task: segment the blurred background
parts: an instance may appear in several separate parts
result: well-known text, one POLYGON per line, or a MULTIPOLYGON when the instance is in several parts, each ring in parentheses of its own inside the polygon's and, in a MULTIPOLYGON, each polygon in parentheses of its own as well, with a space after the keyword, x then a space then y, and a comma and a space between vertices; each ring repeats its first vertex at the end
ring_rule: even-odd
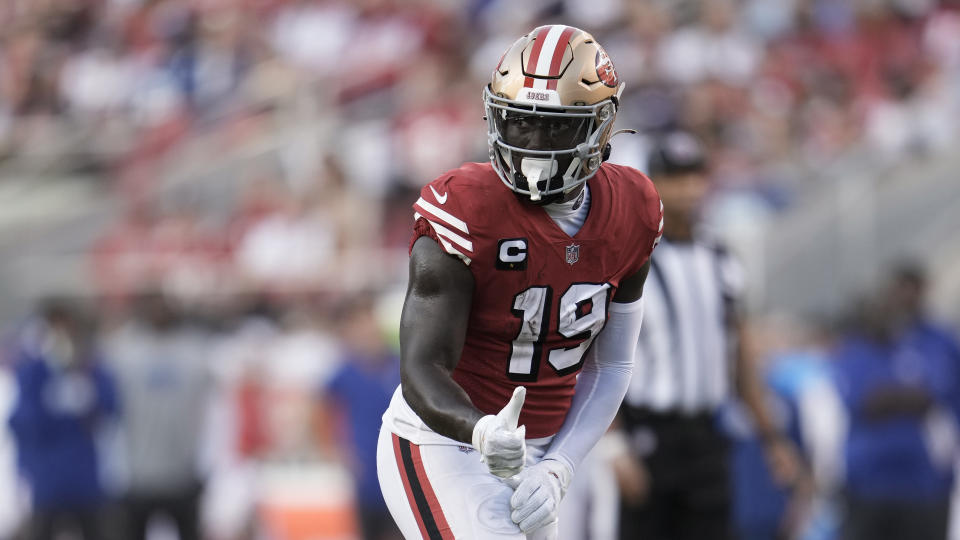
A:
POLYGON ((392 538, 372 531, 383 517, 373 462, 379 419, 398 380, 396 337, 415 199, 422 185, 461 162, 487 160, 481 92, 497 59, 512 41, 539 24, 558 22, 586 28, 604 44, 627 88, 617 126, 637 128, 641 135, 617 137, 612 160, 644 169, 648 137, 679 126, 698 135, 710 151, 712 193, 703 218, 739 255, 747 271, 748 313, 760 357, 770 359, 799 346, 824 347, 853 324, 890 309, 889 275, 923 277, 911 300, 951 333, 960 321, 960 3, 946 0, 529 0, 2 0, 0 7, 0 412, 0 538, 25 538, 48 525, 91 531, 94 538, 161 538, 257 539, 358 538, 392 538))

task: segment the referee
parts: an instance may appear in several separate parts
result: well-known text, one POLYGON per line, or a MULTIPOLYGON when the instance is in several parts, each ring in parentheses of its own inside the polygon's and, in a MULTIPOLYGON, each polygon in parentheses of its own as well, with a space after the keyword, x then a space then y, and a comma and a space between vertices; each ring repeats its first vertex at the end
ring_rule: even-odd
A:
POLYGON ((741 346, 742 328, 737 309, 743 286, 740 269, 724 248, 698 232, 696 219, 708 187, 705 152, 692 135, 674 131, 653 142, 647 170, 657 187, 664 205, 664 235, 652 258, 644 293, 646 313, 631 384, 621 409, 620 423, 629 444, 628 456, 616 462, 621 488, 620 539, 665 540, 725 540, 731 536, 731 501, 727 441, 716 424, 718 409, 735 393, 748 407, 775 477, 785 484, 793 481, 800 470, 794 449, 775 428, 764 405, 764 391, 754 367, 741 346))

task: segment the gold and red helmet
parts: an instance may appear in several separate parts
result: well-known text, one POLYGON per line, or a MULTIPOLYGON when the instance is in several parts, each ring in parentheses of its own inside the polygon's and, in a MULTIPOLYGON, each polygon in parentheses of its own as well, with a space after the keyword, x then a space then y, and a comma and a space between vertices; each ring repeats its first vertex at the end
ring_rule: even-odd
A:
POLYGON ((503 55, 483 93, 488 125, 488 139, 491 163, 503 182, 514 191, 528 196, 531 201, 541 203, 558 200, 595 174, 609 152, 608 146, 623 87, 608 55, 589 33, 573 27, 561 25, 540 26, 517 40, 503 55))

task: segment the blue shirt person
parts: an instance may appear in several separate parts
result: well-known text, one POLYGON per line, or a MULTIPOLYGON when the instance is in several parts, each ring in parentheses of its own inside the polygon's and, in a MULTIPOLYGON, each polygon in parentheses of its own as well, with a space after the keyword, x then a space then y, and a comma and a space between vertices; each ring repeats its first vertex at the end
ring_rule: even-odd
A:
POLYGON ((863 306, 857 327, 842 339, 835 356, 835 375, 837 387, 849 417, 849 429, 845 450, 845 482, 847 510, 844 537, 851 540, 892 538, 941 539, 946 537, 950 496, 954 481, 953 470, 957 438, 957 413, 960 400, 960 348, 950 332, 927 320, 922 309, 925 280, 921 271, 910 265, 896 270, 884 288, 863 306))
POLYGON ((78 524, 85 538, 99 538, 97 512, 104 498, 101 482, 101 466, 97 449, 98 428, 104 419, 117 413, 117 399, 113 380, 100 363, 76 314, 60 304, 47 308, 43 317, 27 325, 20 336, 12 358, 18 396, 8 421, 15 440, 19 470, 31 488, 34 534, 41 537, 53 536, 55 524, 68 519, 78 524))
POLYGON ((348 462, 355 479, 358 517, 365 539, 400 538, 383 499, 377 475, 377 444, 383 411, 387 409, 392 395, 400 380, 398 355, 385 339, 377 320, 371 299, 364 297, 348 301, 339 314, 339 335, 344 339, 341 366, 325 386, 326 399, 331 409, 341 417, 339 438, 342 454, 349 457, 348 462))
POLYGON ((948 498, 953 484, 953 451, 944 451, 936 438, 946 436, 954 430, 960 378, 960 355, 955 342, 944 332, 926 323, 918 323, 907 330, 893 343, 881 343, 859 336, 851 336, 844 340, 837 352, 836 374, 839 390, 850 416, 850 425, 845 454, 847 492, 857 497, 892 500, 939 500, 948 498))

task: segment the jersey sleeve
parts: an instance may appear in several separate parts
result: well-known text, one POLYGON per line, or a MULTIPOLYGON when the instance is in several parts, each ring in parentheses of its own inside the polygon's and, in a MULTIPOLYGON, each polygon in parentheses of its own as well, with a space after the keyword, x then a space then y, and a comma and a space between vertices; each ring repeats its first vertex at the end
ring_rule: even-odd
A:
POLYGON ((420 236, 429 236, 439 243, 447 253, 461 259, 468 267, 476 254, 474 240, 471 235, 468 217, 471 213, 470 193, 455 182, 455 174, 448 173, 422 187, 419 198, 413 205, 415 222, 411 247, 420 236))
POLYGON ((633 272, 639 270, 649 259, 660 240, 662 236, 664 223, 662 201, 652 181, 642 173, 630 168, 633 183, 632 196, 629 203, 632 209, 629 213, 634 216, 634 222, 631 227, 635 234, 634 244, 636 251, 632 267, 633 272))

